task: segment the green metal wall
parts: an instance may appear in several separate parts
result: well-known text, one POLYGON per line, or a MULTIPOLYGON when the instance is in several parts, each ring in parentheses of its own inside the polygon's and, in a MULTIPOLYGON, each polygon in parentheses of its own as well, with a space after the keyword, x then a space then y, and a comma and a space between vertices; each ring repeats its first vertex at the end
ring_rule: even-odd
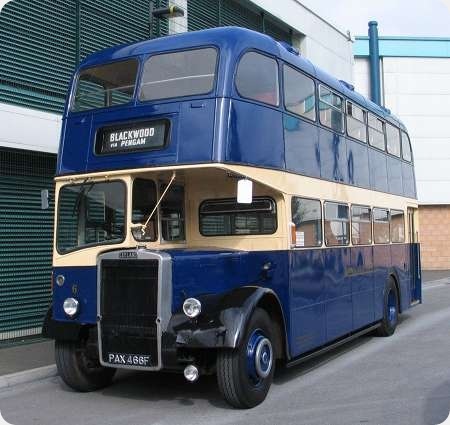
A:
MULTIPOLYGON (((62 111, 70 77, 76 64, 91 52, 115 45, 148 39, 150 32, 150 2, 154 3, 155 7, 166 4, 167 0, 101 0, 12 0, 1 10, 0 18, 0 102, 4 102, 58 113, 62 111)), ((162 21, 153 31, 154 36, 167 34, 167 22, 162 21)))
POLYGON ((52 256, 53 215, 54 211, 53 180, 56 163, 55 155, 49 154, 5 149, 0 151, 0 323, 0 341, 32 334, 38 334, 50 302, 51 292, 50 287, 52 256), (41 189, 50 189, 50 209, 41 210, 41 189))
POLYGON ((292 35, 289 27, 272 17, 258 10, 254 7, 248 7, 242 2, 234 0, 188 0, 188 30, 191 31, 220 26, 239 26, 255 30, 267 34, 280 41, 286 41, 290 43, 292 39, 292 35))

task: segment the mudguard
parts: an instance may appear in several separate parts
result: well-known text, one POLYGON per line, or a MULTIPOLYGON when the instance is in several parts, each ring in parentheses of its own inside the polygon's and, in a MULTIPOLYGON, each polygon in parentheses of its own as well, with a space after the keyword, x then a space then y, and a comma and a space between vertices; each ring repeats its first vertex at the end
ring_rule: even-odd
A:
MULTIPOLYGON (((275 293, 268 288, 245 286, 233 290, 225 294, 217 295, 206 295, 198 298, 202 304, 202 312, 197 319, 189 319, 181 312, 173 315, 167 331, 174 334, 178 347, 195 348, 217 348, 221 347, 234 348, 240 344, 246 324, 261 299, 267 295, 272 296, 276 301, 281 312, 281 305, 275 293)), ((285 322, 283 328, 285 333, 285 322)))
POLYGON ((55 321, 53 318, 53 310, 51 306, 47 312, 44 321, 42 329, 42 337, 62 341, 78 341, 84 327, 87 327, 75 322, 65 322, 55 321))

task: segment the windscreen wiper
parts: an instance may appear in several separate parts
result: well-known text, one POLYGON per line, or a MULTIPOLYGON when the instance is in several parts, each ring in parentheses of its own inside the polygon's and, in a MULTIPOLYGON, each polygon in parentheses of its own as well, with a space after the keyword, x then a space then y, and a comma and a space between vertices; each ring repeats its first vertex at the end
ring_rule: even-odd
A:
POLYGON ((89 179, 89 177, 82 182, 82 183, 73 208, 72 212, 72 216, 74 216, 76 211, 78 215, 80 207, 82 198, 82 197, 87 195, 90 191, 95 183, 96 182, 91 182, 87 188, 87 192, 86 189, 86 185, 89 179))
POLYGON ((144 224, 138 224, 134 227, 141 227, 142 236, 143 235, 145 235, 146 229, 148 225, 148 224, 157 210, 158 207, 168 191, 176 177, 176 173, 174 170, 171 178, 167 186, 154 207, 144 224))

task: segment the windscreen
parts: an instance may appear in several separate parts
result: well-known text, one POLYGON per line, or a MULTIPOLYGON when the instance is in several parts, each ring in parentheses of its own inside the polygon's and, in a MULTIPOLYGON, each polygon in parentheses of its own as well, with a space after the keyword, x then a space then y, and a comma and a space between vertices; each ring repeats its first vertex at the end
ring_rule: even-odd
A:
POLYGON ((120 61, 95 67, 88 68, 80 71, 75 92, 72 108, 74 112, 113 106, 127 103, 131 101, 133 97, 136 82, 138 66, 138 61, 134 59, 120 61))
POLYGON ((203 48, 201 49, 189 50, 177 52, 158 54, 150 57, 145 64, 143 74, 139 98, 144 101, 205 94, 212 91, 214 84, 216 71, 217 53, 216 49, 212 48, 203 48))
POLYGON ((90 246, 102 244, 120 243, 124 239, 125 231, 125 185, 122 181, 101 183, 89 183, 64 186, 60 191, 59 196, 57 242, 57 248, 60 253, 68 252, 90 246))

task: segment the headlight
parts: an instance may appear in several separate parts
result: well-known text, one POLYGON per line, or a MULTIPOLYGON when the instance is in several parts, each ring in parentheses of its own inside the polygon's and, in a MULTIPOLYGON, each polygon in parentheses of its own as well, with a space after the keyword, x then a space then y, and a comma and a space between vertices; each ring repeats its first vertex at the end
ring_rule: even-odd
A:
POLYGON ((74 298, 68 298, 64 301, 63 306, 63 307, 65 314, 71 318, 72 318, 78 313, 79 309, 79 301, 74 298))
POLYGON ((189 298, 184 301, 183 306, 183 310, 184 314, 190 318, 194 318, 198 316, 201 312, 201 305, 200 301, 194 298, 189 298))
POLYGON ((58 286, 62 287, 65 281, 65 277, 62 275, 58 275, 56 278, 56 282, 58 286))

